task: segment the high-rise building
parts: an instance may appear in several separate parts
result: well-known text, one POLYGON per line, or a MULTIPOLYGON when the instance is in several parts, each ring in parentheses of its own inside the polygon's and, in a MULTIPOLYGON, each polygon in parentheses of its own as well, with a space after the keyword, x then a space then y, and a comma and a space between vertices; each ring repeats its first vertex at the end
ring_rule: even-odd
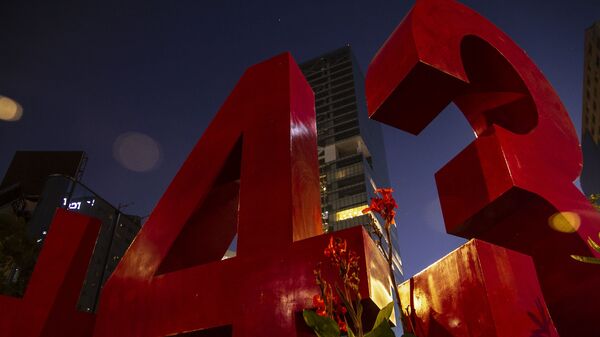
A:
MULTIPOLYGON (((324 225, 327 230, 334 231, 354 226, 367 224, 371 221, 369 215, 363 214, 362 210, 368 206, 376 188, 386 187, 390 186, 382 132, 380 124, 368 118, 364 88, 364 78, 349 45, 302 63, 300 67, 314 92, 316 109, 318 153, 320 172, 321 194, 321 205, 324 225)), ((394 262, 397 272, 402 274, 402 268, 395 226, 393 227, 391 241, 394 253, 394 262)), ((382 219, 376 219, 376 225, 381 228, 382 219)), ((385 240, 384 245, 390 244, 385 240)))
POLYGON ((584 158, 584 166, 580 181, 583 191, 587 195, 600 193, 600 79, 600 20, 586 30, 585 34, 583 99, 582 110, 582 146, 584 158))

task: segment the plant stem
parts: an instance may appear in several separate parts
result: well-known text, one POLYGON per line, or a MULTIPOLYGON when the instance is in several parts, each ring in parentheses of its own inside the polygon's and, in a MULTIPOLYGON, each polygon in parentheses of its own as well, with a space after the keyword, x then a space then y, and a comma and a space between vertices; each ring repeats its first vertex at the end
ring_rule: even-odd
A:
POLYGON ((350 296, 348 288, 344 284, 344 288, 343 293, 341 288, 336 285, 336 290, 338 294, 342 300, 354 325, 356 332, 357 337, 363 337, 364 335, 361 318, 358 314, 354 307, 351 296, 350 296))
POLYGON ((416 334, 411 318, 406 319, 404 316, 402 303, 400 298, 398 286, 393 269, 393 256, 391 236, 390 229, 391 225, 386 222, 385 231, 386 231, 386 235, 388 243, 388 253, 386 257, 388 263, 390 276, 393 286, 396 299, 399 309, 400 323, 407 322, 412 333, 416 334))

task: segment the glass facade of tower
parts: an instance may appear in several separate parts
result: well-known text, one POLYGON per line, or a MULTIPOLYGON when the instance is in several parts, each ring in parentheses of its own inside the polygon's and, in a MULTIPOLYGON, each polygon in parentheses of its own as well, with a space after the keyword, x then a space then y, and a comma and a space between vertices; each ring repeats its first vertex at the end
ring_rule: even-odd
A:
POLYGON ((587 195, 600 193, 600 20, 586 30, 585 37, 583 99, 582 109, 583 114, 582 119, 582 146, 584 158, 584 165, 580 182, 585 194, 587 195))
MULTIPOLYGON (((321 191, 321 204, 324 226, 332 232, 359 225, 364 225, 370 222, 369 215, 363 214, 362 210, 368 206, 376 188, 390 186, 382 133, 380 124, 368 119, 364 89, 364 78, 353 55, 350 47, 346 46, 301 64, 300 67, 313 90, 315 95, 321 191)), ((392 245, 394 249, 394 262, 397 270, 402 273, 401 260, 398 253, 398 243, 395 227, 392 231, 392 245)), ((376 225, 381 226, 381 219, 376 219, 376 225)))

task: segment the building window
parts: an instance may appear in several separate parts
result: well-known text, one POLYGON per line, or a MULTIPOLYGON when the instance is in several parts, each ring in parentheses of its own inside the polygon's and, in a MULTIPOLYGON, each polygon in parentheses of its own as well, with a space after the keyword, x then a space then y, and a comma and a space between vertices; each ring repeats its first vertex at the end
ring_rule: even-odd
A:
POLYGON ((344 220, 349 219, 363 215, 362 210, 368 207, 368 205, 364 204, 366 205, 362 205, 354 207, 353 208, 337 212, 335 218, 336 221, 340 221, 344 220))

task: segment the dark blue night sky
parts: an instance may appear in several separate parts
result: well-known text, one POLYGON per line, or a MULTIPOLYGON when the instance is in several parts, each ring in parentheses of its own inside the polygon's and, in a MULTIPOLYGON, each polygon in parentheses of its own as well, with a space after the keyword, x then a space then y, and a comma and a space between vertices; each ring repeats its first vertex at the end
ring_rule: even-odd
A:
MULTIPOLYGON (((298 63, 350 43, 364 72, 379 47, 407 12, 413 1, 372 0, 368 1, 107 1, 91 4, 80 1, 48 1, 35 5, 24 1, 4 0, 0 12, 0 94, 19 100, 25 111, 19 122, 0 122, 0 175, 4 173, 15 150, 85 150, 90 158, 83 181, 112 204, 136 202, 125 211, 142 215, 149 214, 195 143, 246 68, 283 51, 291 51, 298 63), (146 156, 133 163, 119 163, 116 158, 144 146, 146 156)), ((465 241, 445 234, 433 174, 475 137, 463 116, 453 106, 449 109, 417 137, 384 126, 389 169, 400 207, 398 221, 401 250, 407 277, 412 275, 449 252, 465 241)), ((481 13, 507 33, 526 51, 552 83, 571 115, 578 132, 581 124, 581 111, 584 29, 600 18, 600 0, 548 1, 470 0, 463 2, 481 13)))

